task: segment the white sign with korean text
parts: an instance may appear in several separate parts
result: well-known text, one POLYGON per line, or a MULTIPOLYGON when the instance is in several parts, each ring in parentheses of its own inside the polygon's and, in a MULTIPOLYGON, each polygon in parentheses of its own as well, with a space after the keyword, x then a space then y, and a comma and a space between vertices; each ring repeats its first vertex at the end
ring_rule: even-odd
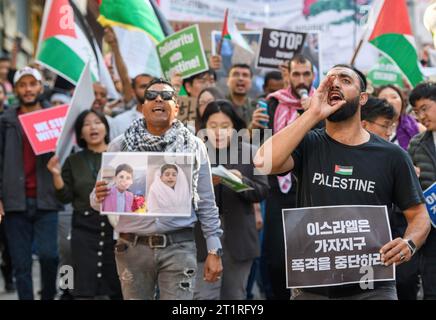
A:
POLYGON ((392 239, 386 206, 338 206, 283 209, 283 225, 284 229, 287 277, 287 288, 323 287, 356 283, 395 280, 395 270, 394 265, 384 266, 381 261, 380 248, 392 239), (361 271, 371 269, 371 278, 361 271))

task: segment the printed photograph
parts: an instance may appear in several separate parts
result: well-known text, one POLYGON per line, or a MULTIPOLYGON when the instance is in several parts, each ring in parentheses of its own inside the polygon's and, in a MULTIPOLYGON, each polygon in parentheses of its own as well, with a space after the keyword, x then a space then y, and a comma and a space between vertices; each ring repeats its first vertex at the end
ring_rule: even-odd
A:
POLYGON ((150 154, 148 158, 147 183, 147 188, 146 190, 148 211, 150 215, 191 216, 192 191, 192 162, 190 156, 178 155, 160 155, 150 154))

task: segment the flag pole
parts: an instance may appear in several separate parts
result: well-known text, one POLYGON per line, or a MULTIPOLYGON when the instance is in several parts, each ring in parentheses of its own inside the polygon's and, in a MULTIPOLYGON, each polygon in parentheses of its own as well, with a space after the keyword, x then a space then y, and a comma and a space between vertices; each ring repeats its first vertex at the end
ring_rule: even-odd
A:
POLYGON ((354 66, 355 61, 360 50, 363 44, 364 40, 364 35, 360 40, 358 44, 358 45, 354 51, 350 64, 350 65, 354 66))
POLYGON ((224 30, 226 27, 227 23, 228 11, 228 7, 225 11, 224 21, 222 31, 220 40, 217 47, 216 53, 217 55, 221 55, 221 51, 224 37, 223 38, 224 30))

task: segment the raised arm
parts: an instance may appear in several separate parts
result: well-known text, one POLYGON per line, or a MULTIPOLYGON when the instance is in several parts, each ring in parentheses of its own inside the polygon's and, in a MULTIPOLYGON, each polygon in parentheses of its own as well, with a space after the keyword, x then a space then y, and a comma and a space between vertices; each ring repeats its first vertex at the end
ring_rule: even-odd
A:
POLYGON ((287 127, 270 137, 259 149, 254 159, 255 166, 264 174, 276 174, 285 172, 293 169, 294 163, 292 153, 297 147, 303 139, 307 132, 319 122, 325 119, 339 109, 345 104, 345 100, 338 101, 330 105, 328 99, 329 90, 336 76, 329 76, 323 80, 313 96, 310 98, 308 110, 287 127))
POLYGON ((134 97, 134 93, 132 87, 131 81, 128 74, 128 70, 121 55, 117 39, 115 33, 111 27, 107 27, 104 31, 105 32, 104 37, 105 41, 110 45, 113 55, 114 55, 116 67, 122 83, 124 101, 127 102, 131 101, 134 97))

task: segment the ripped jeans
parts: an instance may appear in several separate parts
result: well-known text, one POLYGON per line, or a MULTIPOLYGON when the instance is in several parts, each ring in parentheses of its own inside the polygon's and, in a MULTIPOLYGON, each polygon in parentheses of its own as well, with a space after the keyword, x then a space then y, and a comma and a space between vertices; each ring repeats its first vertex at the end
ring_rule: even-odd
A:
POLYGON ((158 294, 160 300, 192 300, 193 296, 197 269, 196 252, 196 246, 194 241, 185 241, 171 244, 164 248, 151 248, 147 245, 141 244, 134 245, 126 240, 120 238, 117 242, 115 253, 116 263, 124 300, 154 300, 158 294))

